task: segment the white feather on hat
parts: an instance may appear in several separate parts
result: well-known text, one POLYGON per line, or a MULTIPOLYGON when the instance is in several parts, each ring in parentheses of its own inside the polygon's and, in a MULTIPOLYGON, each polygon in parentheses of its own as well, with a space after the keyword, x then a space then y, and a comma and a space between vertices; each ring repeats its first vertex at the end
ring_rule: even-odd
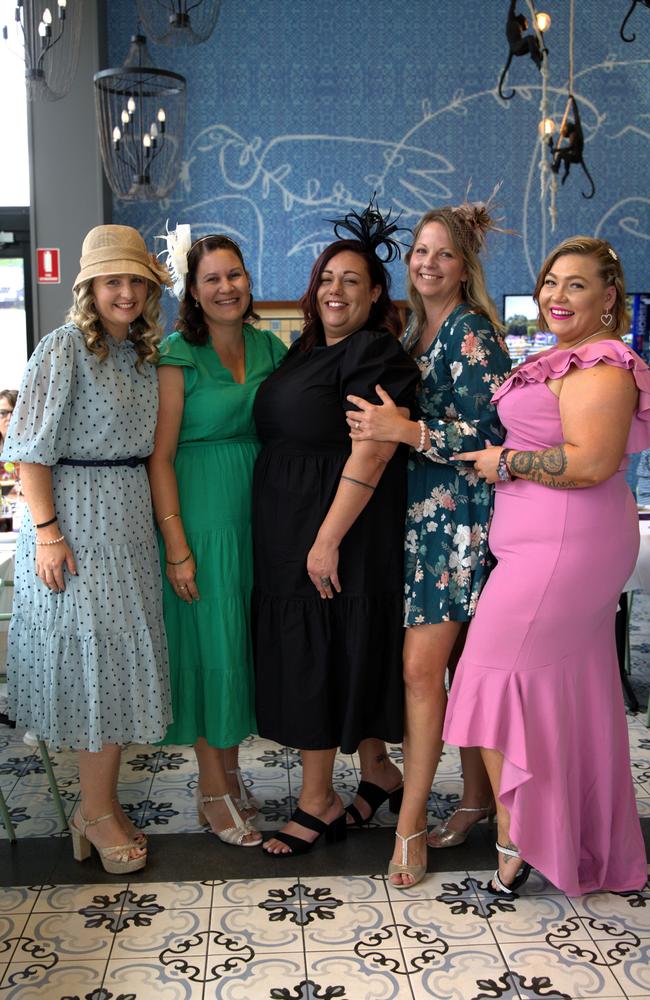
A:
POLYGON ((158 256, 166 255, 166 263, 172 277, 174 294, 180 300, 184 298, 186 276, 188 271, 188 256, 192 245, 191 226, 187 224, 177 224, 174 230, 169 230, 169 219, 166 223, 167 233, 156 238, 167 240, 167 250, 160 252, 158 256))

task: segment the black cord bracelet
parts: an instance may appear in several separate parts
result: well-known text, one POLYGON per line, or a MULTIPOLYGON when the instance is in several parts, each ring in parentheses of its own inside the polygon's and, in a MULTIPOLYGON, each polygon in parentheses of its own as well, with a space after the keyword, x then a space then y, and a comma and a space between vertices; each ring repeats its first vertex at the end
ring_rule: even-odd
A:
POLYGON ((36 529, 44 528, 53 524, 57 522, 57 517, 55 514, 52 518, 44 522, 35 524, 36 529))

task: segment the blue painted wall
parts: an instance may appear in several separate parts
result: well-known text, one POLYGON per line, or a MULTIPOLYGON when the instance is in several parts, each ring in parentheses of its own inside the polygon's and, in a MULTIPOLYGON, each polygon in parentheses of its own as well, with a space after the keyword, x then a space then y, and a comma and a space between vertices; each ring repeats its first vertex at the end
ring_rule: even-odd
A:
MULTIPOLYGON (((497 181, 503 181, 500 198, 505 225, 521 233, 520 237, 494 235, 486 267, 491 291, 499 305, 503 293, 529 293, 537 267, 548 249, 565 236, 580 231, 608 238, 623 258, 630 291, 650 291, 649 243, 650 237, 650 10, 640 3, 627 29, 638 36, 632 45, 621 42, 618 27, 629 5, 627 0, 576 0, 575 88, 587 134, 586 159, 598 191, 590 202, 580 196, 589 187, 581 170, 573 171, 557 198, 559 221, 553 234, 547 210, 540 202, 538 125, 542 78, 529 58, 515 59, 509 77, 518 94, 506 104, 495 95, 506 54, 504 23, 508 0, 409 0, 408 4, 377 0, 225 0, 215 34, 203 45, 186 49, 151 46, 157 64, 183 73, 188 79, 189 103, 182 177, 167 202, 114 205, 114 221, 137 225, 151 244, 169 220, 197 223, 197 235, 223 230, 241 243, 253 275, 257 299, 295 299, 303 292, 315 253, 331 239, 331 228, 323 219, 365 204, 375 189, 383 206, 402 210, 404 223, 411 226, 428 207, 461 200, 471 178, 474 197, 486 197, 497 181)), ((553 18, 549 33, 550 108, 558 123, 565 108, 568 65, 569 1, 549 0, 542 6, 553 18)), ((136 23, 133 0, 110 0, 110 64, 121 64, 136 23)), ((393 266, 395 295, 404 295, 403 266, 393 266)))

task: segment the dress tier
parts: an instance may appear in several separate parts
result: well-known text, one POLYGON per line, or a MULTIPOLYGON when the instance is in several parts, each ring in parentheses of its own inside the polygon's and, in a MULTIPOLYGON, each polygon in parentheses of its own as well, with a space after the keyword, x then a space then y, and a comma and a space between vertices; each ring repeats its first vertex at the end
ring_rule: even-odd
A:
POLYGON ((374 387, 379 383, 400 406, 412 407, 418 376, 417 369, 392 335, 361 330, 334 345, 304 352, 295 344, 278 370, 262 385, 255 404, 255 417, 263 448, 256 465, 254 480, 254 541, 255 557, 254 630, 258 727, 260 735, 299 749, 341 748, 352 753, 365 736, 401 741, 403 728, 402 640, 403 530, 406 495, 406 449, 398 448, 368 503, 342 541, 339 552, 339 577, 343 592, 323 601, 307 576, 306 558, 339 486, 340 476, 352 449, 345 414, 348 393, 379 403, 374 387))
MULTIPOLYGON (((599 890, 621 891, 639 889, 647 879, 647 866, 632 782, 626 721, 615 648, 614 621, 619 595, 634 566, 639 544, 638 519, 634 500, 625 480, 624 465, 607 481, 591 488, 556 490, 520 479, 497 485, 495 511, 488 542, 498 561, 480 598, 450 695, 443 737, 453 745, 494 747, 505 755, 499 798, 511 813, 511 836, 524 858, 569 896, 599 890)), ((600 362, 631 370, 641 395, 626 449, 636 453, 650 444, 650 371, 638 356, 619 341, 602 341, 570 350, 550 349, 521 366, 495 394, 500 418, 507 430, 506 447, 534 451, 563 443, 558 400, 544 382, 562 377, 573 365, 586 369, 600 362)))
MULTIPOLYGON (((193 744, 202 736, 213 746, 224 748, 236 745, 255 730, 254 683, 250 629, 252 574, 251 500, 253 467, 260 448, 251 412, 257 390, 286 352, 285 345, 271 333, 245 324, 243 332, 245 349, 245 382, 237 383, 209 343, 198 347, 187 343, 180 333, 174 333, 162 343, 160 365, 180 366, 184 377, 184 409, 175 462, 181 514, 186 537, 197 563, 196 581, 201 600, 190 605, 178 598, 164 575, 163 594, 164 616, 168 639, 174 720, 165 737, 164 743, 193 744)), ((161 539, 160 550, 164 568, 165 552, 161 539)))
POLYGON ((65 591, 56 594, 35 576, 35 530, 29 512, 25 514, 17 546, 13 614, 10 627, 7 671, 10 713, 17 723, 34 731, 52 747, 100 751, 105 743, 152 743, 162 738, 171 717, 166 644, 162 622, 161 583, 146 465, 97 467, 56 465, 59 459, 96 460, 146 457, 152 452, 158 405, 157 381, 154 366, 144 363, 137 371, 135 349, 128 340, 120 344, 107 337, 108 357, 102 360, 87 350, 81 331, 70 323, 42 339, 29 361, 3 453, 3 458, 51 466, 54 503, 58 524, 74 554, 78 576, 65 572, 65 591))

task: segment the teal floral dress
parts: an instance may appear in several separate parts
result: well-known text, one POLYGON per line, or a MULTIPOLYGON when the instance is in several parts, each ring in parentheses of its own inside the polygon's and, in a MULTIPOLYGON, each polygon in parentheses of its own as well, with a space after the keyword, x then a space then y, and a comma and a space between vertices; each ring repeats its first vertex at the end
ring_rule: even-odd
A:
POLYGON ((471 619, 490 568, 488 529, 492 512, 493 488, 477 476, 472 465, 449 461, 451 454, 482 449, 488 443, 499 444, 504 438, 491 397, 511 369, 506 345, 489 320, 462 303, 444 321, 435 340, 424 354, 417 354, 417 341, 411 352, 422 374, 417 403, 430 431, 431 449, 421 454, 411 449, 408 466, 408 501, 405 538, 405 626, 471 619))

